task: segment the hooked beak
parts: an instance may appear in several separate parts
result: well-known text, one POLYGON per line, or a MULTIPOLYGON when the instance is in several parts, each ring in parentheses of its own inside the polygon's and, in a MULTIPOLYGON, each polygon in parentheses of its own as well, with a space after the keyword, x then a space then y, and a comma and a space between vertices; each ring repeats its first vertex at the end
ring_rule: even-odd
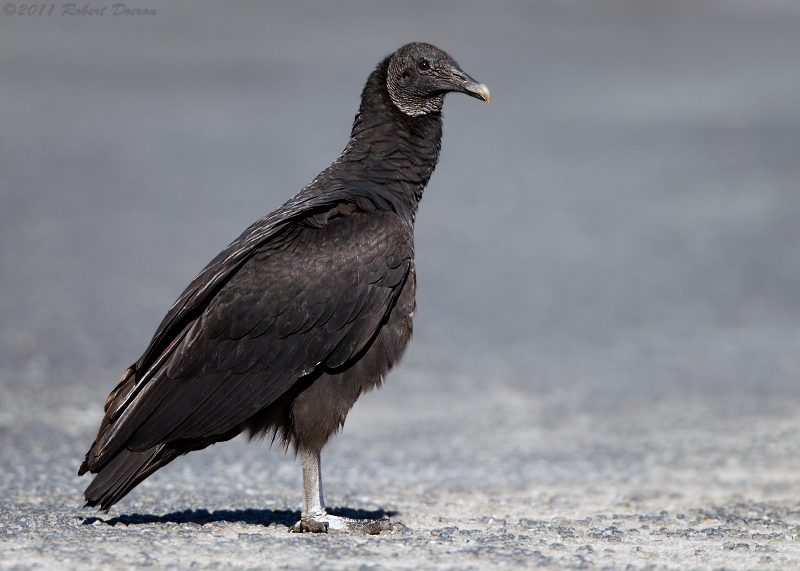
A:
POLYGON ((467 94, 474 97, 484 100, 488 105, 490 102, 490 92, 487 86, 483 84, 475 82, 474 80, 470 80, 471 82, 466 84, 463 86, 467 94))
POLYGON ((458 86, 457 90, 468 95, 482 100, 489 104, 490 102, 490 89, 485 85, 478 82, 459 69, 455 69, 452 73, 458 86))

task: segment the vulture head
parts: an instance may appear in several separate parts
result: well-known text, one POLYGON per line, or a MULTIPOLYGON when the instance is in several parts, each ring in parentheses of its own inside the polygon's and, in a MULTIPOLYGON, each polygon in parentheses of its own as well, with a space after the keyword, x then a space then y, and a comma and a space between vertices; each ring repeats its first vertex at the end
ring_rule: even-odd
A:
POLYGON ((441 111, 445 94, 449 92, 461 92, 489 103, 490 99, 489 89, 466 74, 449 55, 432 45, 424 43, 410 43, 397 50, 390 58, 387 74, 387 88, 391 99, 395 106, 407 115, 415 117, 441 111))

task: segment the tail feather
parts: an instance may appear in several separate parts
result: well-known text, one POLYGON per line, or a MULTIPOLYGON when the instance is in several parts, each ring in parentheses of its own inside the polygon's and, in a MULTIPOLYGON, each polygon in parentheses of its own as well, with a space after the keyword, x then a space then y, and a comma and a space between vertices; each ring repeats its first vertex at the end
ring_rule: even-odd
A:
POLYGON ((162 444, 141 452, 125 450, 121 451, 101 469, 84 493, 87 507, 99 507, 106 512, 136 486, 154 472, 168 463, 182 453, 174 448, 167 448, 162 444))

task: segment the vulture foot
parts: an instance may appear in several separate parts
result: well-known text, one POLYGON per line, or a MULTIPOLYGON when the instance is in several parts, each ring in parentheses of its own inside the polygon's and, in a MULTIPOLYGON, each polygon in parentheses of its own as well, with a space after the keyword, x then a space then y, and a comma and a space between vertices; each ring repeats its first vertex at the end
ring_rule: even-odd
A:
POLYGON ((328 533, 330 529, 345 533, 377 535, 384 531, 398 531, 406 528, 401 522, 386 518, 377 520, 365 519, 354 519, 326 514, 303 518, 291 527, 289 531, 293 533, 328 533))

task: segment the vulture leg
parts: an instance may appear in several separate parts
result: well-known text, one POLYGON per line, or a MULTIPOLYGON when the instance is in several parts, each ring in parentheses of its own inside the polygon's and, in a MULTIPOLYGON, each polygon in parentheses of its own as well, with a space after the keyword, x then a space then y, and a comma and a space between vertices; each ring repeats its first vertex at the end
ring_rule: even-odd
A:
POLYGON ((320 472, 320 452, 301 448, 301 460, 303 479, 303 499, 301 520, 290 528, 290 532, 299 533, 327 533, 329 529, 344 532, 352 532, 376 535, 385 530, 391 530, 403 525, 386 519, 376 520, 360 520, 331 515, 326 512, 323 499, 320 472))

